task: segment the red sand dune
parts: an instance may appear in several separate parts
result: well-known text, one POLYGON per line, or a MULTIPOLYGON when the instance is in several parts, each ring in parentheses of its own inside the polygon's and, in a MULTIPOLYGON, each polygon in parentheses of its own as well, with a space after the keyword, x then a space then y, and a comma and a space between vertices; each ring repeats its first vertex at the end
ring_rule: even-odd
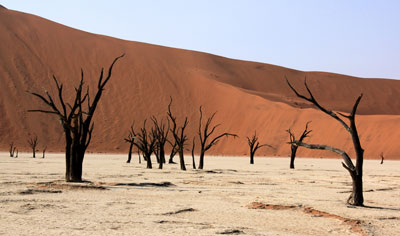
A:
MULTIPOLYGON (((188 135, 191 141, 198 124, 198 107, 203 104, 206 115, 218 110, 215 121, 222 124, 218 130, 237 133, 241 137, 222 140, 210 153, 221 155, 243 155, 248 153, 247 136, 252 135, 256 129, 261 142, 273 145, 274 149, 261 149, 257 155, 288 156, 290 151, 286 129, 291 128, 297 133, 301 132, 306 122, 311 121, 312 136, 307 142, 332 145, 352 152, 351 138, 337 122, 296 98, 285 82, 285 76, 302 92, 305 76, 316 97, 324 107, 348 113, 359 93, 365 93, 359 108, 357 120, 362 143, 367 158, 378 158, 382 151, 387 159, 400 159, 400 81, 385 79, 365 79, 332 73, 299 71, 273 65, 235 60, 204 53, 133 42, 85 32, 67 27, 33 15, 0 8, 0 61, 1 94, 0 107, 0 149, 6 151, 10 142, 14 141, 20 150, 28 150, 27 138, 36 133, 39 138, 39 150, 46 146, 51 151, 63 151, 64 143, 61 126, 55 116, 27 112, 28 109, 45 107, 25 90, 42 92, 44 87, 55 95, 54 84, 51 78, 53 74, 65 84, 66 94, 71 95, 80 78, 80 68, 84 70, 87 83, 94 88, 102 66, 107 68, 115 57, 125 53, 125 57, 116 64, 113 75, 104 92, 95 116, 95 128, 92 142, 89 148, 91 152, 126 152, 128 145, 123 141, 132 122, 141 125, 144 119, 154 115, 160 118, 165 117, 170 95, 174 100, 172 109, 178 116, 178 122, 182 122, 185 115, 189 117, 188 135)), ((336 157, 330 152, 301 149, 297 155, 315 157, 336 157)))

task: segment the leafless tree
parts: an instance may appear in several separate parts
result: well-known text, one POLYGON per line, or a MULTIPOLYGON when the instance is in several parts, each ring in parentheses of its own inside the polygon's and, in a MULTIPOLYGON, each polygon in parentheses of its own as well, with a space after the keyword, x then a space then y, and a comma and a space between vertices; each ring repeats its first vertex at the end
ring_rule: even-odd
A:
POLYGON ((196 169, 195 158, 195 152, 194 154, 195 150, 195 137, 193 138, 192 147, 192 165, 193 169, 196 169))
POLYGON ((353 162, 346 152, 337 148, 331 146, 325 145, 313 144, 309 144, 301 142, 295 142, 296 145, 305 147, 310 149, 314 149, 327 150, 334 152, 342 156, 344 161, 342 164, 345 169, 349 172, 352 178, 353 186, 352 192, 347 201, 349 204, 357 206, 363 206, 364 199, 363 196, 363 183, 362 179, 363 173, 363 157, 364 151, 361 145, 355 121, 356 112, 360 101, 363 95, 361 94, 356 100, 353 106, 351 113, 348 115, 338 112, 334 112, 325 108, 319 104, 313 95, 307 84, 306 79, 304 83, 306 89, 308 93, 308 97, 305 96, 297 92, 287 79, 286 80, 289 86, 296 95, 296 96, 305 100, 311 103, 316 106, 319 110, 326 114, 330 116, 341 124, 345 129, 351 135, 355 152, 356 152, 356 165, 354 166, 353 162), (337 115, 339 115, 349 120, 349 125, 343 120, 337 115))
POLYGON ((113 67, 117 60, 124 56, 124 54, 114 59, 108 70, 108 73, 104 80, 103 72, 104 71, 102 67, 96 91, 93 101, 90 100, 89 86, 86 91, 83 91, 84 79, 84 74, 82 69, 81 72, 81 79, 79 85, 75 90, 75 100, 71 103, 65 102, 63 95, 63 85, 58 82, 57 78, 53 75, 54 82, 58 91, 58 101, 57 105, 54 101, 54 97, 45 89, 45 96, 34 92, 29 92, 40 100, 50 109, 46 110, 41 109, 29 110, 31 112, 39 112, 57 115, 64 130, 66 149, 65 147, 66 169, 66 181, 71 182, 82 182, 82 166, 86 150, 91 140, 93 128, 93 124, 92 120, 99 101, 105 86, 111 77, 113 67), (85 105, 87 109, 84 108, 85 105))
POLYGON ((141 155, 140 150, 141 149, 137 148, 137 151, 139 164, 141 164, 141 155))
POLYGON ((153 115, 152 119, 155 129, 155 136, 159 159, 159 169, 162 169, 165 162, 165 145, 168 139, 169 129, 170 129, 169 120, 168 121, 166 125, 161 119, 160 123, 153 115))
POLYGON ((290 167, 292 169, 294 169, 294 163, 298 146, 294 144, 296 142, 294 141, 302 142, 308 135, 313 130, 308 130, 308 124, 311 122, 307 122, 306 125, 305 129, 298 140, 296 140, 296 138, 294 134, 292 133, 291 129, 286 130, 289 134, 290 142, 291 146, 291 150, 290 167))
MULTIPOLYGON (((158 149, 157 141, 156 144, 155 144, 153 152, 156 158, 157 163, 160 164, 159 147, 158 149)), ((156 138, 155 135, 154 137, 156 138)))
POLYGON ((33 158, 37 157, 36 156, 35 153, 36 155, 36 149, 38 142, 38 137, 36 136, 35 135, 32 139, 32 137, 29 139, 27 141, 29 145, 32 149, 33 154, 33 158))
POLYGON ((17 147, 15 147, 13 142, 11 142, 9 151, 10 155, 10 157, 14 157, 15 152, 16 148, 17 147))
POLYGON ((211 124, 216 114, 216 112, 211 115, 207 120, 205 126, 204 124, 204 128, 202 124, 204 122, 202 121, 203 117, 202 106, 200 106, 199 111, 200 111, 200 115, 198 133, 200 141, 200 148, 199 165, 199 169, 203 169, 204 167, 204 160, 205 152, 218 143, 221 138, 231 136, 234 137, 234 138, 238 136, 236 134, 226 133, 226 132, 218 135, 215 137, 209 142, 208 141, 210 137, 214 132, 220 125, 221 124, 213 125, 211 124))
POLYGON ((173 160, 174 157, 178 151, 178 146, 176 142, 175 141, 174 139, 172 142, 168 140, 166 141, 171 144, 171 150, 169 159, 168 163, 171 164, 175 164, 175 162, 173 160))
POLYGON ((132 154, 132 149, 134 145, 135 139, 133 128, 133 124, 130 128, 130 130, 128 135, 125 139, 124 137, 125 142, 127 142, 131 145, 129 147, 128 158, 126 162, 126 163, 130 163, 131 162, 132 154))
POLYGON ((250 150, 250 164, 254 164, 254 157, 257 150, 262 147, 268 147, 272 148, 272 146, 267 144, 264 144, 260 145, 260 143, 258 141, 258 137, 255 130, 255 132, 254 135, 250 138, 251 137, 247 137, 248 143, 250 150))
POLYGON ((188 124, 188 119, 186 116, 182 126, 178 127, 177 124, 176 120, 176 116, 173 115, 171 111, 172 98, 171 96, 170 101, 170 102, 168 106, 168 110, 167 114, 172 123, 172 128, 171 126, 170 130, 174 138, 178 150, 180 162, 180 166, 181 170, 186 170, 184 158, 184 147, 187 140, 187 136, 184 132, 188 124))
POLYGON ((156 141, 154 133, 154 129, 151 129, 149 133, 146 127, 146 121, 148 120, 144 120, 143 126, 137 134, 134 130, 134 128, 132 124, 131 131, 131 136, 135 138, 135 142, 132 143, 142 152, 143 156, 147 163, 147 168, 151 169, 152 167, 151 155, 153 152, 155 147, 156 141))
POLYGON ((381 160, 380 164, 383 164, 384 160, 384 156, 383 153, 380 154, 381 160))
POLYGON ((42 158, 45 158, 45 151, 46 153, 47 146, 45 146, 42 153, 42 158))

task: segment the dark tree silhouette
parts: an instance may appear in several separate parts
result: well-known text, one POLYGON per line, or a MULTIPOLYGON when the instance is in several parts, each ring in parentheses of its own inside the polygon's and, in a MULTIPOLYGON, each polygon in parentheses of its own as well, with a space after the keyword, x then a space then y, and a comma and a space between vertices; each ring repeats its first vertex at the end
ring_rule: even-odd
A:
POLYGON ((36 149, 38 142, 38 137, 36 136, 35 135, 32 139, 32 137, 29 139, 27 141, 29 145, 32 149, 33 154, 33 158, 37 157, 36 156, 36 149))
POLYGON ((165 145, 168 139, 169 129, 170 129, 169 120, 168 121, 166 125, 161 119, 160 123, 153 115, 152 119, 155 129, 155 133, 154 131, 156 142, 156 146, 158 151, 159 165, 159 169, 162 169, 165 162, 165 145))
POLYGON ((155 144, 153 152, 156 158, 157 163, 160 164, 159 147, 158 149, 157 141, 156 144, 155 144))
POLYGON ((218 142, 221 138, 226 137, 233 136, 234 138, 238 136, 236 134, 226 133, 226 132, 216 136, 209 142, 207 142, 216 129, 220 124, 215 125, 211 125, 212 122, 216 114, 216 112, 214 113, 208 118, 204 127, 202 126, 203 120, 202 122, 203 117, 202 106, 200 106, 199 111, 200 111, 200 115, 198 133, 200 141, 200 148, 199 165, 198 169, 203 169, 204 167, 204 160, 205 152, 218 143, 218 142))
POLYGON ((137 151, 139 164, 141 164, 141 157, 140 150, 141 149, 137 148, 137 151))
POLYGON ((173 160, 174 157, 178 151, 178 146, 176 142, 175 141, 174 139, 172 142, 168 140, 167 139, 168 144, 169 142, 171 146, 171 150, 169 159, 168 163, 171 164, 176 164, 173 160))
POLYGON ((381 160, 380 164, 383 164, 384 160, 384 156, 383 153, 380 154, 381 160))
POLYGON ((148 120, 144 120, 143 127, 141 128, 139 133, 134 132, 134 125, 131 126, 131 131, 130 135, 135 138, 135 142, 132 143, 142 152, 143 156, 147 163, 147 167, 145 168, 151 169, 152 167, 151 155, 154 151, 155 145, 156 145, 156 141, 154 131, 154 129, 151 129, 148 133, 146 126, 146 121, 148 120))
POLYGON ((305 80, 304 84, 309 96, 309 98, 297 92, 286 78, 287 83, 297 97, 301 98, 313 104, 321 111, 336 120, 344 127, 347 132, 349 132, 352 138, 354 149, 356 153, 356 166, 354 166, 353 162, 346 152, 337 148, 328 145, 310 144, 305 143, 296 141, 294 145, 302 146, 307 148, 312 149, 328 150, 336 153, 342 156, 344 161, 342 164, 345 169, 349 172, 352 178, 353 186, 352 192, 347 201, 347 203, 352 205, 359 206, 363 206, 364 199, 363 196, 363 183, 362 179, 363 173, 363 157, 364 151, 361 145, 355 121, 355 117, 358 106, 363 94, 360 95, 356 100, 353 106, 351 113, 347 115, 337 112, 336 113, 321 106, 314 97, 305 80), (349 120, 349 125, 340 118, 337 114, 349 120))
POLYGON ((186 127, 187 127, 188 122, 188 118, 186 116, 183 124, 181 127, 177 127, 176 116, 173 115, 171 111, 172 98, 171 96, 170 101, 170 102, 168 106, 168 110, 167 114, 172 123, 172 128, 170 128, 170 130, 174 138, 175 142, 177 146, 178 154, 179 152, 180 166, 181 170, 186 170, 184 156, 184 147, 187 140, 187 136, 184 132, 186 127))
MULTIPOLYGON (((127 137, 123 139, 131 145, 129 147, 128 158, 126 162, 126 163, 130 163, 131 162, 132 154, 132 149, 134 145, 135 139, 134 135, 133 137, 134 132, 133 130, 133 126, 131 126, 131 128, 127 137)), ((140 159, 140 156, 139 157, 140 159)))
POLYGON ((272 146, 267 144, 264 144, 260 145, 259 141, 258 143, 258 138, 256 132, 256 130, 254 134, 251 138, 249 137, 247 137, 248 143, 250 150, 250 164, 254 164, 254 157, 257 150, 262 147, 268 147, 272 148, 272 146))
MULTIPOLYGON (((293 143, 297 140, 296 139, 295 136, 289 128, 288 130, 286 130, 289 134, 290 141, 291 147, 290 169, 294 169, 294 163, 298 146, 293 143)), ((302 142, 308 135, 313 130, 308 130, 308 124, 311 122, 307 122, 306 125, 305 129, 298 140, 296 141, 302 142)))
POLYGON ((30 93, 41 100, 50 109, 46 110, 39 109, 33 110, 29 110, 29 112, 39 112, 57 115, 64 130, 66 149, 65 147, 66 167, 66 181, 71 182, 82 182, 82 166, 86 150, 91 140, 93 128, 93 124, 92 120, 99 101, 105 86, 111 77, 113 67, 117 60, 124 56, 124 54, 114 59, 108 70, 108 73, 105 79, 103 75, 104 69, 102 68, 98 82, 97 89, 93 101, 90 98, 89 88, 88 86, 86 92, 83 91, 84 79, 84 74, 82 69, 81 72, 81 79, 79 85, 75 90, 75 100, 71 103, 64 102, 63 91, 63 85, 58 82, 57 78, 53 75, 54 82, 58 91, 58 104, 55 103, 53 98, 47 90, 45 90, 45 95, 43 96, 37 93, 31 92, 30 93), (86 103, 87 110, 83 109, 86 103))
POLYGON ((192 165, 193 169, 196 169, 195 158, 195 152, 194 154, 195 150, 195 137, 193 138, 192 147, 192 165))
POLYGON ((11 142, 9 151, 10 155, 10 157, 14 157, 15 152, 16 148, 17 147, 15 147, 13 142, 11 142))
POLYGON ((45 158, 45 151, 46 153, 47 146, 45 146, 42 153, 42 158, 45 158))

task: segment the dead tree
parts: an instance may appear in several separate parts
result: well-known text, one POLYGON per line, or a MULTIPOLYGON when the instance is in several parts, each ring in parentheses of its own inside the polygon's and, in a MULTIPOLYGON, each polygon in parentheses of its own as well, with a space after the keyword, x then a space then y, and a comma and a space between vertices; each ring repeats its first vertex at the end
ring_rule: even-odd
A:
POLYGON ((44 96, 37 93, 31 92, 30 93, 41 100, 49 109, 47 110, 38 109, 34 110, 28 110, 31 112, 39 112, 57 115, 64 130, 65 138, 66 181, 71 182, 82 182, 82 166, 86 150, 90 143, 92 137, 93 125, 92 119, 105 86, 111 77, 113 67, 117 60, 124 56, 124 54, 114 59, 108 70, 108 75, 104 78, 103 73, 104 71, 102 67, 97 86, 97 90, 93 100, 91 100, 88 86, 85 93, 83 86, 84 84, 84 74, 82 69, 81 72, 81 79, 79 85, 75 90, 75 98, 72 103, 65 102, 63 95, 63 84, 60 84, 56 77, 53 74, 53 78, 58 92, 57 96, 59 101, 56 105, 54 98, 46 89, 44 96))
POLYGON ((193 138, 192 149, 192 165, 193 169, 196 169, 195 158, 195 153, 194 155, 195 149, 195 137, 193 138))
POLYGON ((33 154, 33 158, 37 157, 36 156, 36 149, 38 142, 38 137, 36 136, 35 135, 32 139, 32 137, 26 141, 30 144, 29 145, 32 149, 33 154))
POLYGON ((155 144, 153 152, 156 158, 157 163, 160 164, 160 159, 158 146, 156 141, 156 146, 155 144))
POLYGON ((202 122, 203 115, 202 111, 202 107, 200 105, 199 112, 200 110, 200 115, 198 133, 200 141, 200 148, 199 165, 198 169, 203 169, 204 167, 204 160, 205 152, 218 143, 221 138, 226 137, 233 136, 234 138, 238 136, 236 134, 226 133, 226 132, 219 135, 218 135, 209 142, 207 142, 210 137, 214 132, 219 125, 220 127, 220 124, 215 125, 211 125, 212 122, 216 114, 216 112, 214 113, 208 118, 204 127, 202 126, 203 120, 202 122))
POLYGON ((47 146, 45 146, 42 153, 42 158, 45 158, 45 151, 46 153, 47 146))
POLYGON ((260 145, 259 141, 258 143, 258 138, 256 132, 256 130, 254 134, 251 138, 249 137, 247 137, 248 143, 250 150, 250 164, 254 164, 254 157, 257 150, 262 147, 272 147, 271 145, 265 144, 260 145))
POLYGON ((171 96, 170 101, 170 102, 168 106, 168 110, 167 114, 172 123, 172 128, 170 128, 170 130, 174 138, 175 142, 177 146, 178 154, 179 152, 180 166, 181 170, 186 170, 184 156, 184 147, 187 140, 187 137, 184 132, 186 127, 187 127, 188 122, 188 118, 186 116, 183 125, 180 127, 177 126, 176 118, 177 117, 173 115, 171 111, 172 98, 171 96))
POLYGON ((18 149, 16 150, 17 152, 15 158, 18 158, 18 149))
POLYGON ((170 129, 169 120, 166 125, 161 119, 160 123, 153 115, 152 119, 155 129, 155 133, 154 131, 156 142, 156 146, 158 151, 159 165, 159 169, 162 169, 165 162, 165 145, 168 139, 169 129, 170 129))
POLYGON ((380 154, 381 160, 380 164, 383 164, 384 160, 384 156, 383 153, 380 154))
POLYGON ((137 151, 139 164, 141 164, 141 157, 140 150, 141 149, 137 148, 137 151))
POLYGON ((356 100, 353 106, 351 113, 348 115, 338 112, 336 113, 321 106, 314 97, 305 80, 304 84, 309 96, 307 97, 297 92, 287 79, 286 80, 292 91, 296 94, 296 96, 305 100, 311 103, 316 106, 319 110, 326 114, 330 116, 341 124, 345 129, 351 135, 355 152, 356 152, 356 165, 354 166, 353 162, 346 152, 337 148, 331 146, 325 145, 313 144, 309 144, 301 142, 295 142, 296 145, 305 147, 310 149, 314 149, 327 150, 334 152, 342 156, 344 161, 342 164, 345 169, 350 173, 352 180, 353 184, 352 192, 347 201, 347 203, 352 205, 359 206, 363 206, 364 199, 363 196, 363 183, 362 179, 363 173, 363 157, 364 151, 361 145, 355 121, 355 117, 358 106, 363 94, 360 95, 356 100), (339 115, 349 120, 349 125, 343 120, 337 115, 339 115))
POLYGON ((144 160, 145 159, 147 163, 146 169, 147 168, 152 170, 152 166, 151 155, 154 151, 155 146, 156 142, 154 131, 154 129, 151 129, 149 133, 146 127, 146 121, 148 120, 144 120, 143 126, 137 134, 134 130, 134 128, 132 124, 131 131, 131 136, 135 138, 135 142, 132 143, 142 152, 144 160))
POLYGON ((176 164, 173 160, 174 157, 178 151, 178 146, 176 142, 175 141, 175 140, 172 142, 168 140, 166 141, 171 144, 171 150, 169 159, 168 163, 171 164, 176 164))
MULTIPOLYGON (((130 143, 128 155, 128 159, 127 159, 126 163, 130 163, 131 162, 132 154, 132 149, 134 145, 135 140, 133 128, 133 125, 132 125, 129 132, 128 136, 125 139, 124 137, 125 142, 126 142, 130 143)), ((140 156, 139 157, 140 159, 140 156)))
MULTIPOLYGON (((291 169, 294 169, 294 163, 298 146, 294 144, 296 140, 295 136, 289 128, 287 131, 289 135, 291 147, 291 151, 290 166, 291 169)), ((307 122, 306 125, 305 129, 298 140, 296 141, 302 142, 308 135, 313 130, 308 130, 308 124, 311 122, 307 122)))
POLYGON ((15 152, 16 148, 17 147, 15 147, 13 142, 11 142, 9 151, 10 155, 10 157, 14 157, 15 152))

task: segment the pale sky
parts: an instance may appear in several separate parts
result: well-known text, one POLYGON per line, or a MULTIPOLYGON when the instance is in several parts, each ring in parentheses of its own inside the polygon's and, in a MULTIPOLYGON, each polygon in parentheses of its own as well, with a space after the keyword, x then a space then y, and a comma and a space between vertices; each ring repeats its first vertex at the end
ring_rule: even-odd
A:
POLYGON ((0 4, 8 8, 37 15, 71 27, 91 32, 129 40, 206 52, 231 58, 268 63, 306 71, 325 71, 364 77, 400 79, 400 1, 394 0, 196 0, 82 0, 59 1, 55 0, 0 0, 0 4))

